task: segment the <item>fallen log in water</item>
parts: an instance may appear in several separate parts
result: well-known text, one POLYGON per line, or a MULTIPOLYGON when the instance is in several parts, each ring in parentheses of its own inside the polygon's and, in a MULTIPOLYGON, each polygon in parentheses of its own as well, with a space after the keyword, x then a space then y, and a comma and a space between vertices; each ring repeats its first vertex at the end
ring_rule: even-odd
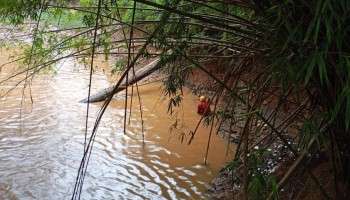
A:
MULTIPOLYGON (((128 83, 127 84, 125 77, 118 88, 115 92, 114 94, 110 94, 112 93, 115 86, 116 85, 113 85, 98 92, 90 97, 90 102, 97 102, 105 100, 109 95, 113 95, 123 90, 128 86, 129 86, 141 80, 151 74, 155 71, 160 68, 159 61, 160 59, 158 58, 137 71, 133 74, 129 75, 128 79, 128 83)), ((81 102, 86 103, 88 102, 88 98, 86 98, 80 101, 81 102)))

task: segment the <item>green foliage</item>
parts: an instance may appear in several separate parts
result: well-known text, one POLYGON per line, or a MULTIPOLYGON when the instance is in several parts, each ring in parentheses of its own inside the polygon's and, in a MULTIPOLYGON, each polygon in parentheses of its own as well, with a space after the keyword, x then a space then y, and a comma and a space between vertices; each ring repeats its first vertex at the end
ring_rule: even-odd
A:
POLYGON ((267 173, 263 173, 263 170, 265 166, 266 157, 270 154, 266 149, 260 149, 255 152, 249 155, 248 160, 250 168, 249 171, 249 184, 248 191, 252 199, 265 199, 269 195, 270 191, 274 190, 275 195, 274 193, 275 198, 273 199, 277 199, 276 183, 274 178, 271 174, 267 173))
POLYGON ((96 1, 92 0, 80 0, 79 2, 80 6, 85 7, 96 6, 96 1))
POLYGON ((335 105, 334 109, 331 114, 331 121, 335 121, 335 119, 341 117, 344 119, 337 119, 340 120, 345 120, 345 127, 347 132, 349 130, 350 116, 350 87, 347 85, 345 85, 341 92, 337 101, 335 105), (341 107, 343 110, 343 112, 340 111, 341 107), (345 111, 345 119, 344 116, 344 109, 345 111))
MULTIPOLYGON (((249 173, 249 177, 248 181, 249 183, 248 192, 250 199, 267 199, 271 191, 273 195, 273 199, 278 199, 278 195, 277 184, 275 179, 273 175, 267 172, 266 171, 266 163, 267 159, 271 156, 270 152, 263 148, 258 150, 254 150, 249 154, 248 159, 249 173)), ((232 161, 222 169, 222 172, 229 170, 233 175, 233 182, 236 184, 242 184, 242 176, 239 172, 239 168, 240 169, 244 163, 238 159, 232 161)))
POLYGON ((84 22, 83 19, 84 16, 80 13, 76 12, 67 12, 62 10, 56 9, 48 9, 47 12, 43 13, 42 16, 42 21, 46 23, 61 29, 69 28, 73 28, 80 27, 82 26, 84 22))
MULTIPOLYGON (((350 138, 349 128, 350 120, 350 56, 349 52, 350 46, 350 3, 346 0, 333 1, 329 0, 314 0, 305 5, 302 1, 287 0, 279 2, 275 1, 250 1, 250 3, 201 1, 162 0, 144 1, 102 1, 100 16, 96 16, 97 10, 97 1, 89 0, 79 0, 80 9, 66 9, 70 4, 49 2, 43 6, 41 0, 30 0, 25 2, 17 0, 2 0, 0 4, 0 13, 1 21, 17 25, 27 20, 43 20, 37 30, 32 45, 25 44, 23 63, 31 66, 33 71, 43 70, 51 65, 53 60, 59 60, 68 49, 74 51, 69 56, 76 56, 87 65, 91 62, 92 50, 94 46, 97 54, 104 54, 107 60, 114 53, 119 53, 119 48, 129 47, 127 38, 120 39, 120 34, 128 37, 132 27, 140 32, 138 40, 147 45, 140 49, 133 49, 147 58, 160 53, 159 67, 170 76, 164 81, 166 95, 171 96, 168 106, 168 113, 173 114, 174 106, 179 106, 182 101, 182 88, 186 85, 187 77, 199 69, 215 81, 222 104, 213 116, 207 117, 205 121, 217 119, 229 123, 242 121, 249 117, 260 118, 271 130, 271 134, 280 139, 290 150, 298 151, 286 142, 279 132, 282 128, 276 125, 281 106, 290 104, 297 112, 290 119, 302 118, 303 124, 299 133, 298 149, 309 151, 309 142, 315 138, 319 149, 327 149, 329 143, 333 143, 339 154, 349 155, 348 149, 350 138), (279 100, 271 114, 267 116, 266 107, 261 104, 265 96, 279 100), (252 108, 244 114, 237 111, 237 101, 239 105, 248 105, 252 108), (63 34, 53 31, 43 31, 49 24, 60 28, 63 34), (213 73, 205 67, 208 65, 217 67, 220 75, 213 73), (64 32, 64 28, 77 28, 68 35, 64 32), (95 25, 97 21, 96 40, 94 44, 95 25), (336 135, 338 140, 330 139, 336 135), (44 15, 39 19, 39 12, 44 15), (220 74, 228 74, 221 78, 220 74)), ((236 172, 243 165, 249 166, 249 194, 254 199, 266 197, 272 192, 273 198, 278 199, 277 183, 269 174, 264 174, 261 169, 266 165, 266 152, 262 150, 255 154, 250 154, 248 164, 235 160, 226 168, 236 172)), ((127 58, 117 60, 111 74, 122 72, 127 65, 127 58)), ((258 137, 262 129, 257 129, 249 135, 252 142, 258 137)), ((198 92, 201 88, 192 87, 198 92)))
POLYGON ((175 96, 171 98, 170 99, 168 105, 167 113, 168 112, 171 116, 174 112, 174 107, 176 107, 180 105, 183 99, 182 98, 182 94, 180 94, 175 96))
POLYGON ((1 0, 0 3, 0 22, 4 22, 5 20, 9 20, 10 23, 18 25, 24 22, 24 20, 29 19, 34 20, 38 20, 39 16, 40 10, 44 10, 46 9, 46 5, 42 5, 43 1, 39 0, 28 0, 23 3, 23 1, 17 0, 1 0))
MULTIPOLYGON (((326 144, 326 139, 324 133, 319 130, 316 126, 316 120, 314 119, 312 120, 304 120, 303 124, 301 128, 302 137, 299 138, 299 143, 300 147, 304 147, 307 153, 308 151, 309 153, 309 148, 310 142, 312 138, 316 138, 316 141, 318 145, 318 149, 321 150, 326 144)), ((318 117, 322 119, 321 115, 318 117)))
POLYGON ((93 26, 95 23, 95 16, 92 14, 85 14, 83 17, 82 22, 83 20, 83 23, 87 26, 93 26))
POLYGON ((189 67, 184 67, 186 66, 182 67, 171 68, 171 71, 169 72, 170 76, 165 80, 164 84, 166 88, 166 95, 176 95, 178 90, 182 90, 182 89, 185 85, 187 77, 191 71, 192 69, 189 67))
POLYGON ((111 73, 112 75, 117 74, 119 74, 124 71, 127 65, 127 59, 128 58, 124 57, 120 59, 115 62, 115 65, 113 69, 112 67, 111 73))

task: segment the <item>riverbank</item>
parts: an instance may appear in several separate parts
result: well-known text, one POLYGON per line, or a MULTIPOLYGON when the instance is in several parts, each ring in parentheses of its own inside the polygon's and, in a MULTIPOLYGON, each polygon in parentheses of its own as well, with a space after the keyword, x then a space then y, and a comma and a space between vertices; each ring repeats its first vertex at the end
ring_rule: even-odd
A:
MULTIPOLYGON (((334 184, 333 173, 333 169, 331 157, 322 151, 316 150, 310 150, 303 160, 306 164, 310 172, 304 167, 300 165, 293 171, 291 171, 292 167, 299 156, 294 155, 280 138, 272 135, 272 131, 260 120, 252 124, 251 129, 259 132, 259 136, 249 142, 249 154, 260 154, 262 149, 267 148, 264 154, 264 163, 268 163, 259 168, 260 172, 265 175, 270 175, 275 178, 275 182, 278 183, 285 179, 279 190, 277 199, 324 199, 328 198, 346 200, 350 194, 346 183, 343 179, 343 175, 338 174, 337 183, 334 184), (318 177, 316 183, 313 176, 318 177), (333 188, 336 184, 339 188, 333 188), (322 190, 328 192, 323 194, 322 190)), ((241 169, 231 171, 229 167, 220 171, 220 175, 211 182, 211 187, 207 190, 211 195, 211 199, 219 200, 224 199, 243 199, 243 190, 242 181, 243 175, 241 169)), ((295 119, 288 123, 284 129, 281 136, 293 147, 298 146, 296 139, 303 128, 303 118, 307 118, 307 112, 300 112, 292 117, 295 119)), ((203 89, 198 93, 210 96, 214 94, 213 88, 217 87, 214 81, 209 78, 201 71, 197 71, 189 78, 190 86, 194 88, 199 87, 203 89)), ((277 123, 283 124, 283 119, 288 119, 298 109, 297 105, 287 104, 278 114, 277 123)), ((245 121, 233 125, 231 133, 232 142, 239 143, 242 135, 245 121)), ((262 103, 262 107, 266 113, 271 112, 278 104, 279 98, 267 98, 262 103)), ((230 129, 229 124, 225 124, 220 133, 226 136, 230 129)), ((208 70, 213 71, 213 67, 209 67, 208 70)), ((237 159, 243 161, 243 156, 237 159)), ((241 109, 245 105, 238 105, 241 109)), ((271 192, 271 186, 267 186, 271 192)))
MULTIPOLYGON (((303 119, 306 119, 308 113, 301 113, 293 116, 295 120, 280 129, 283 137, 287 142, 279 140, 273 133, 273 131, 267 128, 267 125, 258 120, 254 120, 250 125, 253 134, 259 133, 259 136, 249 141, 248 147, 250 155, 255 155, 257 159, 259 156, 264 155, 264 162, 267 163, 264 167, 259 168, 257 172, 261 172, 264 175, 274 175, 276 183, 288 177, 288 181, 284 182, 284 187, 280 190, 279 199, 286 199, 295 198, 299 199, 322 198, 324 194, 320 193, 319 186, 310 177, 304 166, 298 166, 297 170, 287 177, 291 169, 291 166, 299 157, 292 154, 286 145, 297 146, 297 134, 302 130, 303 119), (261 149, 265 151, 264 154, 260 154, 261 149), (312 190, 312 193, 307 192, 312 190)), ((319 183, 327 190, 330 197, 337 199, 347 199, 346 186, 339 181, 337 190, 342 191, 337 193, 333 187, 330 180, 332 175, 332 158, 318 150, 307 153, 304 159, 306 165, 319 179, 319 183), (324 175, 329 178, 323 178, 324 175)), ((242 174, 241 170, 233 171, 227 170, 223 170, 219 177, 212 182, 212 185, 208 191, 212 194, 211 198, 216 199, 230 199, 234 198, 238 199, 242 199, 242 174)), ((194 70, 188 78, 188 86, 195 95, 205 95, 212 99, 217 85, 215 81, 199 70, 194 70)), ((245 120, 235 124, 234 130, 231 131, 230 124, 224 124, 224 130, 222 134, 232 133, 228 138, 236 137, 234 142, 239 143, 242 136, 245 120)), ((288 119, 290 114, 299 111, 295 105, 283 105, 283 110, 275 118, 274 124, 282 123, 286 119, 288 119)), ((272 111, 279 103, 279 96, 273 98, 267 97, 263 97, 261 103, 265 113, 272 111)), ((146 84, 163 78, 167 75, 156 72, 144 79, 141 84, 146 84)), ((222 76, 222 72, 216 70, 216 66, 209 66, 208 69, 211 73, 215 73, 218 77, 222 76)), ((197 100, 195 98, 190 101, 192 107, 187 109, 194 111, 197 100)), ((140 68, 149 62, 145 59, 141 59, 137 66, 140 68)), ((245 105, 235 105, 238 111, 244 111, 245 105)), ((237 112, 238 115, 244 115, 246 112, 237 112)), ((237 158, 242 161, 244 158, 237 158)), ((274 91, 271 92, 279 91, 279 88, 274 91)), ((266 187, 270 190, 270 185, 266 187)), ((121 108, 124 104, 119 105, 121 108)))

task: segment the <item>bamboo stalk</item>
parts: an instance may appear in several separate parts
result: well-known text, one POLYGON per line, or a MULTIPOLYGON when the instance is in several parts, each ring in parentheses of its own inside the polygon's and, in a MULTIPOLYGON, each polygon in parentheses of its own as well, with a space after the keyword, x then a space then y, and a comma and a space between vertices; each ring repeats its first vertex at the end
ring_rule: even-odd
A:
MULTIPOLYGON (((248 149, 248 145, 250 130, 250 123, 252 116, 248 116, 243 131, 243 138, 244 143, 243 150, 243 166, 244 164, 243 173, 243 198, 246 200, 250 197, 248 195, 248 191, 249 179, 248 181, 249 173, 249 168, 248 153, 249 153, 248 149)), ((250 111, 250 107, 249 100, 250 100, 249 96, 250 96, 248 92, 247 96, 246 107, 246 113, 248 114, 250 111)))

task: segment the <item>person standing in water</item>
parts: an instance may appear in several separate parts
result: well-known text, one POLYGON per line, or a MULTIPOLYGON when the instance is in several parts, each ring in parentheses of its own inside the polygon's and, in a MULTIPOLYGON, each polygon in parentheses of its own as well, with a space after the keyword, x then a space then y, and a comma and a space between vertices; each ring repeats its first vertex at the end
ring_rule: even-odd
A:
POLYGON ((211 112, 210 110, 210 106, 208 102, 206 101, 206 97, 204 96, 200 96, 199 99, 200 103, 199 101, 197 108, 198 106, 197 113, 201 115, 206 115, 210 113, 211 112))

